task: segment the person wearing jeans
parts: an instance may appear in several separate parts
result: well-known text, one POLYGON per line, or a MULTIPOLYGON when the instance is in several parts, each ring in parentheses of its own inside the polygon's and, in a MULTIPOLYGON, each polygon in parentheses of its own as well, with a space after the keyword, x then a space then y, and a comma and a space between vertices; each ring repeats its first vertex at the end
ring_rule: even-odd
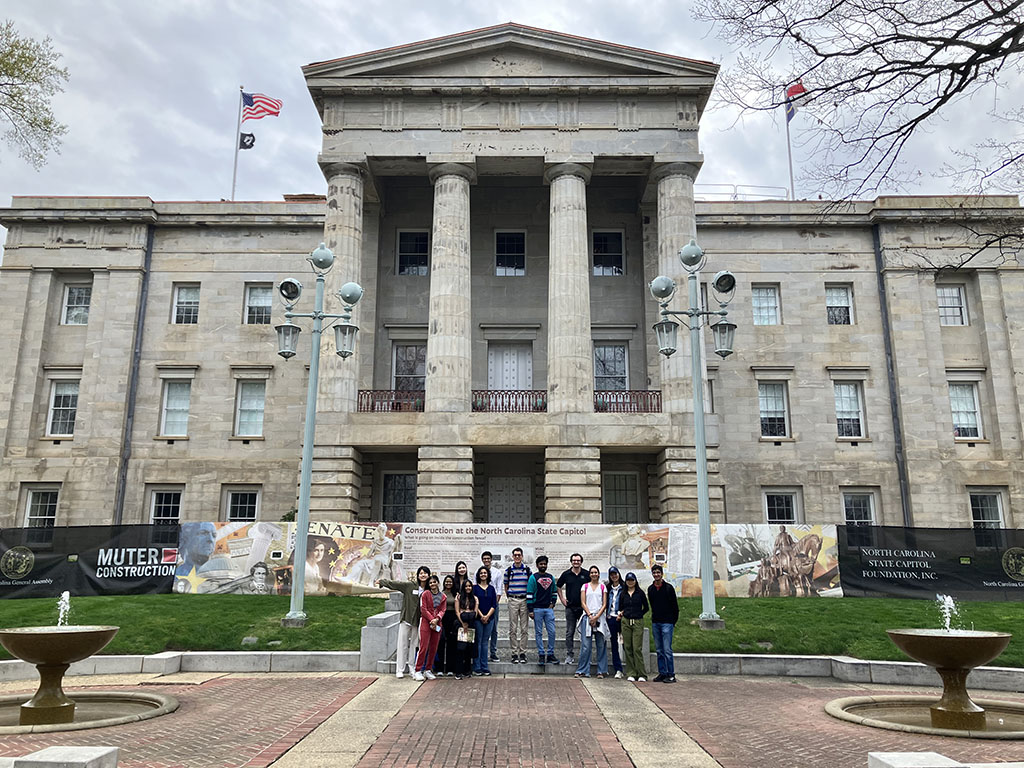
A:
POLYGON ((590 581, 583 586, 581 604, 585 614, 579 623, 580 643, 580 658, 575 677, 589 677, 591 664, 592 648, 596 645, 597 678, 604 678, 607 672, 606 639, 609 633, 605 614, 608 606, 606 586, 600 582, 600 569, 596 566, 590 566, 588 573, 590 581))
POLYGON ((495 627, 494 617, 497 601, 495 589, 490 583, 491 572, 489 567, 481 566, 478 570, 476 576, 476 584, 473 588, 474 595, 477 599, 477 616, 476 625, 477 657, 474 663, 474 675, 490 676, 488 660, 489 656, 490 638, 495 627))
POLYGON ((608 598, 607 621, 609 629, 609 643, 611 647, 611 655, 615 678, 620 680, 623 676, 623 666, 619 650, 619 636, 621 632, 621 623, 618 618, 619 606, 619 598, 624 587, 621 578, 618 568, 611 565, 608 570, 608 579, 606 584, 608 598))
POLYGON ((678 603, 673 586, 663 580, 663 567, 656 564, 651 567, 651 573, 654 581, 647 591, 652 617, 652 631, 654 635, 659 675, 652 680, 656 682, 675 683, 676 679, 674 673, 674 661, 672 647, 674 628, 678 620, 678 603))
POLYGON ((500 661, 497 653, 498 633, 497 629, 500 616, 500 603, 504 593, 503 584, 504 572, 500 567, 492 565, 493 557, 491 551, 484 551, 481 555, 482 566, 489 568, 491 579, 490 583, 496 594, 496 601, 492 620, 493 628, 490 637, 490 661, 500 661))
POLYGON ((559 598, 565 608, 566 630, 565 644, 566 648, 566 664, 574 664, 574 639, 576 635, 578 625, 584 613, 581 603, 581 591, 583 586, 588 580, 588 575, 582 568, 583 556, 579 553, 573 553, 570 557, 570 563, 571 567, 562 573, 557 582, 559 598))
POLYGON ((540 665, 543 666, 547 663, 558 664, 555 654, 555 626, 554 607, 558 596, 554 577, 547 573, 548 557, 540 554, 535 561, 538 571, 530 576, 527 586, 527 603, 528 615, 535 621, 535 637, 540 665), (548 646, 545 650, 543 633, 546 627, 548 646))

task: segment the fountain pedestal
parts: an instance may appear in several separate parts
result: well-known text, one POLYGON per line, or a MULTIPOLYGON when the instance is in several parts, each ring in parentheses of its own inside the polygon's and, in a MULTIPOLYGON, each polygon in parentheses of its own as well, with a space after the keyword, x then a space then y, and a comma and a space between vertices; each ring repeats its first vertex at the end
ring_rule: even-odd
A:
POLYGON ((32 699, 20 707, 20 725, 42 725, 71 723, 74 719, 75 704, 62 690, 62 679, 70 664, 87 658, 103 649, 120 629, 115 626, 56 626, 0 629, 0 644, 16 657, 35 665, 40 676, 40 685, 32 699))

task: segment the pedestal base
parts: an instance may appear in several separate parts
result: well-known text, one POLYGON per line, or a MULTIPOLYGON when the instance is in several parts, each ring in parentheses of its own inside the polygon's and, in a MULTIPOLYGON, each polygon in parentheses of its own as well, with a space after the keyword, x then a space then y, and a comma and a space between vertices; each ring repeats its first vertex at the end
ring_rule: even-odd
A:
POLYGON ((281 626, 285 628, 301 628, 306 626, 307 620, 306 616, 300 617, 287 617, 287 616, 281 619, 281 626))
POLYGON ((986 729, 986 712, 979 707, 979 711, 953 711, 942 709, 937 706, 930 707, 931 722, 933 727, 943 729, 981 731, 986 729))
POLYGON ((712 619, 698 618, 699 627, 703 630, 725 630, 725 622, 722 618, 712 619))
POLYGON ((19 719, 20 725, 37 725, 70 723, 74 720, 75 703, 65 695, 62 689, 62 678, 69 666, 68 664, 36 664, 40 679, 40 685, 32 699, 21 706, 19 719))

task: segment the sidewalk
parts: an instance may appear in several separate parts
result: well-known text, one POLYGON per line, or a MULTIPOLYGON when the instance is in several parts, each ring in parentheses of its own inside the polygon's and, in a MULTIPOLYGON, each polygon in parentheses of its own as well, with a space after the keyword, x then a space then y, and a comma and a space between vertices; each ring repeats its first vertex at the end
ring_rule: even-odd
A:
MULTIPOLYGON (((1024 760, 1024 743, 918 736, 861 727, 829 718, 822 709, 828 700, 860 691, 895 691, 895 687, 845 682, 824 678, 680 676, 676 685, 531 675, 417 682, 356 673, 193 673, 68 678, 67 687, 128 689, 155 686, 181 700, 179 711, 147 722, 63 734, 0 736, 0 756, 23 755, 51 745, 120 746, 122 768, 202 768, 215 766, 292 768, 429 766, 465 768, 527 766, 601 767, 770 768, 777 766, 866 766, 868 751, 935 751, 964 762, 1024 760)), ((0 693, 31 692, 33 684, 23 681, 0 684, 0 693)), ((979 696, 1024 701, 1022 694, 972 692, 979 696)), ((935 688, 912 690, 938 696, 935 688)))

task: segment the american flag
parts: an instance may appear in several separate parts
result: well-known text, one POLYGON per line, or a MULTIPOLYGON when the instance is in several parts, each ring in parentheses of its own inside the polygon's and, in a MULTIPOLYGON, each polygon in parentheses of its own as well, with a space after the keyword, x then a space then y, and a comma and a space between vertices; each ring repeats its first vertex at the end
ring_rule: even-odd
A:
POLYGON ((242 92, 243 109, 242 110, 242 121, 249 119, 261 119, 266 116, 278 116, 284 102, 261 93, 250 93, 242 92))

